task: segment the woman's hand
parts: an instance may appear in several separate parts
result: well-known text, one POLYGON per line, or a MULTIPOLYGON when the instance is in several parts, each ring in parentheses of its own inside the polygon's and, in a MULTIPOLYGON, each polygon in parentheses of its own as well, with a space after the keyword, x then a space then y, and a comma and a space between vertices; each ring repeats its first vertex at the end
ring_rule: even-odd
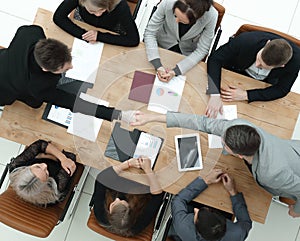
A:
POLYGON ((63 156, 65 157, 60 159, 60 160, 62 168, 71 176, 72 176, 76 169, 76 165, 75 162, 65 156, 63 156))
POLYGON ((151 164, 151 160, 148 157, 142 156, 138 158, 139 163, 141 168, 143 169, 146 174, 152 172, 151 164))
POLYGON ((82 35, 82 39, 90 43, 96 43, 97 39, 97 36, 98 32, 94 30, 90 30, 88 31, 84 34, 82 35))
POLYGON ((129 159, 126 161, 128 166, 128 168, 134 167, 137 168, 141 168, 139 160, 135 158, 130 158, 132 159, 129 159))

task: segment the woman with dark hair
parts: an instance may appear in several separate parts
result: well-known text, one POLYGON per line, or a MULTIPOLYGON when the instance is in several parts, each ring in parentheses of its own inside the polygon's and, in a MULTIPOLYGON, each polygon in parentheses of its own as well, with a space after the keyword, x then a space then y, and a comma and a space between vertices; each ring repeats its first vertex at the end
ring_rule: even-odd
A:
POLYGON ((147 26, 144 34, 144 38, 148 59, 154 66, 158 73, 158 78, 162 81, 168 81, 173 77, 179 75, 184 74, 199 62, 208 54, 215 32, 214 33, 218 16, 217 10, 212 6, 213 0, 163 0, 158 6, 147 26), (179 62, 176 66, 171 69, 161 63, 158 48, 160 47, 177 52, 186 56, 187 57, 179 62))
POLYGON ((151 168, 151 160, 145 157, 136 159, 133 158, 126 161, 117 166, 110 167, 98 174, 95 184, 95 188, 93 196, 94 212, 99 224, 111 232, 122 236, 129 237, 136 235, 143 231, 151 222, 157 213, 161 204, 163 197, 163 192, 153 170, 151 168), (131 167, 143 169, 149 182, 149 186, 144 185, 120 176, 119 175, 121 172, 131 167))
POLYGON ((131 14, 130 9, 126 1, 127 0, 64 0, 59 6, 55 12, 53 18, 54 23, 73 36, 91 43, 98 41, 110 44, 131 47, 139 45, 139 34, 134 20, 131 14), (75 18, 96 27, 101 28, 115 32, 116 34, 91 30, 88 31, 80 27, 68 18, 69 14, 75 9, 75 18))
POLYGON ((9 173, 10 184, 18 196, 24 200, 33 204, 45 206, 49 204, 52 204, 63 200, 68 192, 71 178, 76 169, 76 163, 75 165, 76 158, 75 154, 69 152, 61 151, 53 144, 44 140, 38 140, 25 149, 22 153, 15 158, 12 159, 9 165, 9 173))

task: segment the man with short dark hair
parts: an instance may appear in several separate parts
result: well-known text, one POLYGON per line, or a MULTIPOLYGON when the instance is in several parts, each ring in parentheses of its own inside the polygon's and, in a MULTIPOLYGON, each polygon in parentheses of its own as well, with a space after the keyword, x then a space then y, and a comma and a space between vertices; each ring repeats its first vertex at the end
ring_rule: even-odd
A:
POLYGON ((178 193, 174 198, 172 202, 172 232, 176 232, 172 235, 175 240, 202 241, 214 241, 218 240, 223 241, 242 241, 246 239, 250 230, 252 227, 252 222, 248 213, 246 204, 244 199, 242 193, 238 193, 233 179, 227 174, 220 169, 214 169, 205 178, 198 177, 185 188, 178 193), (214 209, 206 207, 202 207, 198 209, 191 206, 190 202, 205 190, 210 185, 222 181, 225 188, 230 195, 233 211, 238 221, 234 223, 230 220, 214 209))
POLYGON ((218 112, 222 112, 223 105, 222 101, 240 101, 247 100, 248 102, 257 101, 269 101, 284 97, 289 93, 298 75, 300 67, 300 48, 292 42, 287 40, 276 34, 268 32, 259 31, 243 32, 235 37, 230 39, 229 42, 223 45, 210 55, 207 62, 208 84, 207 93, 210 97, 205 114, 209 117, 216 117, 218 112), (221 88, 221 69, 224 68, 239 73, 270 84, 267 88, 244 90, 236 86, 231 85, 221 88))
POLYGON ((230 154, 239 158, 243 159, 248 166, 254 178, 259 185, 269 192, 276 196, 286 197, 296 201, 295 205, 289 205, 289 215, 293 217, 300 217, 300 170, 299 166, 300 160, 300 140, 286 140, 275 136, 247 121, 242 119, 227 120, 223 119, 215 119, 192 114, 169 112, 165 115, 151 114, 145 114, 141 112, 137 112, 135 116, 137 122, 132 122, 131 125, 136 126, 156 121, 166 123, 168 127, 178 127, 196 130, 222 137, 224 154, 230 154))
POLYGON ((134 117, 132 111, 128 111, 122 112, 111 107, 107 107, 90 103, 81 99, 75 94, 68 93, 56 87, 61 77, 61 74, 72 68, 72 59, 70 49, 63 43, 57 40, 51 39, 47 39, 42 28, 36 25, 31 25, 27 26, 21 26, 17 31, 12 41, 7 49, 0 49, 0 106, 8 105, 12 104, 17 99, 34 108, 39 108, 45 102, 49 102, 55 105, 69 109, 74 112, 79 112, 84 114, 91 115, 110 121, 114 119, 121 119, 126 121, 134 117))

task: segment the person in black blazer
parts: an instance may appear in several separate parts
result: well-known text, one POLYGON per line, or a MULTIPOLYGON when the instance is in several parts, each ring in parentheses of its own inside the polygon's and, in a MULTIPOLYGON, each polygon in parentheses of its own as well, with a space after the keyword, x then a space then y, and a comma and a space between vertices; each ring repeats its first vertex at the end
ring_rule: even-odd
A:
POLYGON ((75 94, 69 93, 57 88, 58 81, 61 77, 61 74, 72 68, 72 59, 70 49, 63 43, 54 39, 47 39, 42 28, 36 25, 31 25, 27 26, 21 26, 16 33, 8 48, 0 50, 0 106, 9 105, 18 100, 34 108, 39 108, 43 102, 49 102, 55 105, 69 109, 74 112, 78 112, 89 115, 94 115, 99 118, 110 121, 114 119, 120 119, 127 122, 134 117, 134 111, 121 111, 111 107, 107 107, 90 103, 81 99, 75 94))
POLYGON ((216 117, 218 112, 222 112, 222 101, 238 101, 247 100, 248 102, 257 101, 269 101, 284 97, 289 93, 298 75, 300 67, 300 48, 290 41, 284 39, 280 36, 269 32, 259 31, 254 31, 250 32, 245 32, 233 38, 227 43, 222 46, 209 56, 207 64, 208 80, 208 87, 207 94, 211 94, 205 114, 210 117, 216 117), (244 90, 234 86, 229 86, 225 88, 220 88, 221 76, 221 68, 223 68, 246 75, 265 82, 271 84, 271 86, 263 89, 258 89, 244 90))

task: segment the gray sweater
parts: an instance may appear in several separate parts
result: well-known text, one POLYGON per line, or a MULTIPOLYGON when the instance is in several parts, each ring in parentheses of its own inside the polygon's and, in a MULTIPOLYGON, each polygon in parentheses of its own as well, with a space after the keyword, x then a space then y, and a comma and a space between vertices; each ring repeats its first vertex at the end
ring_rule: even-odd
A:
POLYGON ((178 63, 177 64, 182 74, 184 74, 193 67, 208 54, 214 35, 214 30, 216 26, 218 14, 216 9, 212 6, 210 8, 201 18, 197 20, 195 24, 191 27, 187 33, 183 35, 180 40, 178 26, 172 8, 176 0, 163 0, 158 6, 158 7, 151 18, 145 30, 144 39, 147 55, 149 61, 160 58, 158 46, 167 50, 178 43, 182 53, 187 57, 178 63))

